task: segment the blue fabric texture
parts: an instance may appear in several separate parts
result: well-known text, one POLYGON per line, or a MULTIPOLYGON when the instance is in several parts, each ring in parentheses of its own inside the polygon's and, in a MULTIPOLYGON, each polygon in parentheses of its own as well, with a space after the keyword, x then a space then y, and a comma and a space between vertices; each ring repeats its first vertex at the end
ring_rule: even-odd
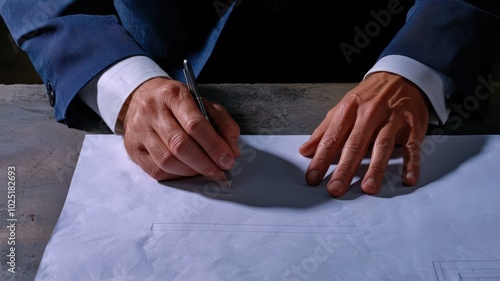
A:
POLYGON ((481 78, 486 79, 491 75, 491 69, 494 57, 498 51, 500 39, 500 1, 468 1, 479 4, 483 4, 482 8, 489 8, 488 12, 473 5, 467 1, 455 0, 441 1, 419 0, 412 8, 408 15, 407 22, 380 56, 396 54, 410 57, 438 70, 452 78, 455 84, 460 88, 462 93, 473 95, 478 85, 482 85, 481 78))

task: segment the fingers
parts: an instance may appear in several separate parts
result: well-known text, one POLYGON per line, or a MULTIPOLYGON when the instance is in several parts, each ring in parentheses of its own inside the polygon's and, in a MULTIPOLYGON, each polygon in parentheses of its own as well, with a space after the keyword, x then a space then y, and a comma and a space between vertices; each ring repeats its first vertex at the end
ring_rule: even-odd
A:
POLYGON ((165 125, 159 126, 158 130, 160 136, 171 150, 181 161, 194 168, 200 165, 199 159, 203 159, 202 154, 206 154, 214 164, 208 166, 206 172, 200 172, 205 175, 209 175, 207 172, 216 169, 230 169, 234 163, 235 157, 231 148, 228 144, 215 130, 212 125, 201 113, 192 97, 179 97, 172 102, 170 106, 173 115, 182 129, 176 131, 177 134, 172 138, 171 132, 161 129, 166 127, 165 125))
POLYGON ((346 137, 351 129, 351 125, 347 122, 350 120, 355 120, 357 109, 357 104, 353 102, 354 103, 347 103, 332 111, 331 116, 326 118, 320 126, 313 134, 310 140, 301 147, 303 154, 310 152, 315 153, 308 167, 306 174, 306 182, 310 185, 318 185, 322 180, 329 167, 344 144, 346 137), (330 124, 332 119, 339 120, 347 120, 339 126, 330 124))
MULTIPOLYGON (((398 135, 408 132, 409 136, 405 139, 405 143, 403 147, 403 183, 410 186, 417 184, 419 173, 420 151, 420 144, 425 134, 421 133, 418 129, 409 129, 404 126, 409 124, 400 121, 402 120, 384 122, 384 127, 377 132, 372 133, 370 130, 363 129, 365 133, 363 137, 359 136, 355 137, 354 129, 342 152, 342 157, 327 187, 328 192, 335 197, 343 196, 348 189, 348 187, 354 175, 366 153, 370 141, 369 140, 371 134, 375 134, 375 139, 368 169, 364 176, 361 184, 361 188, 365 193, 374 195, 380 191, 386 170, 397 140, 398 135)), ((374 119, 375 123, 381 123, 374 119)))
POLYGON ((379 125, 385 121, 386 117, 386 113, 382 111, 378 111, 376 106, 371 106, 369 107, 363 107, 361 112, 359 112, 354 127, 348 136, 348 138, 342 150, 342 154, 339 162, 327 185, 327 190, 330 195, 336 197, 343 196, 348 189, 353 178, 362 161, 365 156, 371 141, 372 137, 378 129, 379 125))
POLYGON ((428 119, 427 105, 420 91, 415 85, 403 78, 389 73, 377 73, 362 82, 348 93, 328 114, 312 135, 310 139, 299 148, 299 152, 304 156, 314 156, 306 172, 306 182, 311 185, 316 185, 320 183, 335 156, 341 151, 341 157, 327 185, 327 190, 331 196, 338 197, 343 196, 348 189, 356 172, 360 166, 370 144, 374 143, 370 164, 361 184, 362 191, 369 194, 375 194, 380 191, 386 169, 395 145, 403 144, 403 183, 407 185, 413 185, 417 183, 419 175, 419 167, 420 145, 427 129, 428 119))
POLYGON ((209 115, 211 119, 212 124, 216 130, 219 135, 224 139, 231 149, 235 157, 239 157, 241 153, 238 142, 240 135, 240 128, 224 107, 219 104, 215 103, 205 100, 205 104, 207 105, 207 110, 209 115))
POLYGON ((134 93, 127 105, 126 113, 123 118, 124 134, 124 143, 131 159, 157 180, 170 179, 200 174, 214 178, 224 180, 223 169, 230 169, 234 162, 234 155, 240 152, 235 148, 239 134, 239 127, 226 119, 232 120, 227 112, 220 108, 209 110, 216 119, 225 128, 223 137, 219 136, 210 123, 203 115, 185 85, 176 81, 164 79, 153 79, 140 86, 134 93), (234 142, 229 145, 226 139, 230 139, 234 142))
POLYGON ((398 127, 393 123, 389 123, 379 131, 373 146, 372 155, 368 170, 361 184, 361 187, 364 192, 368 194, 375 194, 379 192, 384 175, 389 161, 395 145, 396 133, 398 131, 398 127))
POLYGON ((320 124, 314 131, 311 135, 308 141, 307 141, 299 147, 299 153, 306 157, 310 157, 314 155, 319 144, 324 134, 327 130, 334 115, 336 111, 335 108, 328 112, 325 118, 320 124))
POLYGON ((410 141, 404 146, 403 151, 403 157, 404 161, 403 166, 403 182, 405 185, 412 186, 416 184, 419 178, 419 173, 420 151, 420 146, 416 142, 410 141))
MULTIPOLYGON (((178 158, 162 140, 157 134, 156 132, 151 132, 151 136, 146 139, 145 138, 144 147, 148 154, 143 156, 146 158, 144 161, 153 161, 156 167, 157 166, 159 171, 163 171, 171 175, 175 175, 180 177, 193 176, 199 174, 201 170, 207 169, 203 166, 194 168, 187 165, 183 162, 182 158, 178 158)), ((219 171, 215 170, 212 175, 215 176, 219 171)), ((209 159, 205 159, 205 161, 199 161, 201 162, 205 162, 209 159)), ((204 158, 208 158, 206 154, 204 158)))
MULTIPOLYGON (((411 130, 407 139, 404 144, 403 149, 403 182, 405 185, 412 186, 416 184, 419 178, 420 174, 419 170, 420 164, 420 146, 425 135, 425 131, 415 126, 416 130, 411 130)), ((415 125, 415 120, 411 116, 409 122, 411 127, 415 125)))
POLYGON ((150 128, 146 128, 141 131, 136 131, 132 132, 128 130, 124 137, 124 145, 131 159, 153 178, 159 180, 173 179, 188 176, 193 176, 199 173, 183 163, 173 155, 165 144, 159 137, 155 131, 150 128))
POLYGON ((124 142, 125 148, 131 159, 153 178, 157 180, 175 179, 186 176, 192 176, 198 174, 197 172, 187 166, 171 155, 171 153, 164 147, 161 146, 162 142, 151 138, 145 138, 145 140, 149 140, 146 148, 143 144, 132 138, 124 138, 124 142))

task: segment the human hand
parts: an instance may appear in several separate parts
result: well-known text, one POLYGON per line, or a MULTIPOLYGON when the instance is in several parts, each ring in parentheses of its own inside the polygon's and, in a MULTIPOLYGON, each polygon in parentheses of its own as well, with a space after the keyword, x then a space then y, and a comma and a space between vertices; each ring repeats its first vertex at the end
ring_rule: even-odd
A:
POLYGON ((240 154, 238 143, 240 132, 239 127, 229 114, 221 105, 205 100, 205 105, 213 125, 202 115, 188 88, 182 83, 174 80, 163 78, 155 78, 145 82, 134 91, 122 108, 119 118, 123 125, 123 134, 125 148, 130 158, 152 177, 157 180, 165 180, 193 176, 199 174, 223 181, 225 177, 222 169, 230 169, 236 159, 240 154))
POLYGON ((369 167, 361 183, 362 190, 368 194, 378 194, 394 145, 399 144, 403 146, 403 172, 402 179, 403 183, 410 186, 417 183, 419 175, 420 145, 426 133, 428 124, 428 112, 426 99, 417 86, 400 76, 385 72, 378 72, 373 74, 347 93, 339 103, 328 112, 325 118, 308 140, 298 150, 304 156, 309 157, 313 156, 306 173, 306 180, 309 185, 318 185, 324 177, 327 170, 337 155, 341 153, 340 160, 327 185, 327 190, 331 196, 340 197, 346 193, 355 174, 371 143, 373 142, 373 148, 369 167))

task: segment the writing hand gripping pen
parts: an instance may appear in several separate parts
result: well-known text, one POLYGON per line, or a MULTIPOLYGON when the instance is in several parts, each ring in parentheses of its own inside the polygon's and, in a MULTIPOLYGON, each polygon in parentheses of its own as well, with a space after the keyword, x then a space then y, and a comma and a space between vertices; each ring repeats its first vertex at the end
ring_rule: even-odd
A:
MULTIPOLYGON (((184 60, 183 64, 184 68, 183 67, 183 72, 185 76, 187 85, 197 104, 201 112, 206 119, 210 122, 210 120, 202 99, 199 88, 197 84, 190 64, 188 60, 184 60)), ((232 176, 230 170, 224 170, 225 176, 230 189, 233 190, 233 185, 232 176)))

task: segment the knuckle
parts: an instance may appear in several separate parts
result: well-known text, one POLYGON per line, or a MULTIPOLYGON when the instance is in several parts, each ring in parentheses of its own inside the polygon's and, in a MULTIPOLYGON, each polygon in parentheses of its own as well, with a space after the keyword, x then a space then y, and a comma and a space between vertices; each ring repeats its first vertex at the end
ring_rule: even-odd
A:
POLYGON ((348 101, 342 101, 335 107, 335 111, 331 111, 333 115, 336 119, 342 120, 347 119, 357 111, 359 107, 359 101, 357 97, 353 97, 348 99, 346 100, 348 101))
POLYGON ((345 148, 348 151, 350 151, 355 153, 364 151, 367 145, 367 141, 365 137, 360 135, 351 135, 349 139, 346 143, 345 148))
POLYGON ((357 90, 357 88, 354 88, 354 89, 348 92, 342 99, 339 103, 339 104, 343 105, 347 105, 351 106, 352 105, 356 105, 356 106, 360 104, 362 99, 361 99, 360 95, 357 90))
MULTIPOLYGON (((158 100, 163 103, 167 105, 169 108, 173 108, 178 106, 182 99, 180 98, 182 97, 181 84, 172 82, 170 83, 164 84, 160 86, 154 94, 153 102, 157 102, 155 101, 158 100)), ((155 103, 154 103, 151 105, 155 105, 155 103)))
POLYGON ((174 133, 168 138, 167 142, 167 146, 174 155, 181 155, 189 153, 191 150, 188 140, 188 136, 182 133, 174 133))
POLYGON ((149 173, 152 178, 158 181, 167 179, 167 175, 165 171, 163 171, 160 167, 156 166, 152 168, 149 173))
POLYGON ((420 146, 418 143, 414 142, 408 142, 405 144, 405 148, 407 152, 405 153, 406 155, 405 159, 404 159, 406 164, 414 165, 418 165, 420 161, 420 146))
POLYGON ((174 81, 170 81, 170 83, 165 83, 158 87, 158 91, 162 94, 169 95, 180 92, 181 86, 180 88, 180 83, 178 83, 174 81))
POLYGON ((201 115, 197 115, 195 116, 189 116, 185 123, 185 127, 184 128, 186 132, 190 135, 193 135, 198 132, 204 127, 206 119, 202 116, 201 115))
POLYGON ((147 96, 137 100, 138 108, 141 112, 156 112, 159 106, 159 104, 155 96, 147 96))
POLYGON ((332 151, 339 147, 339 139, 337 135, 324 135, 321 140, 321 144, 324 149, 328 151, 332 151))
POLYGON ((387 152, 393 149, 393 148, 395 144, 395 140, 393 137, 387 136, 379 136, 375 144, 377 148, 378 149, 383 152, 387 152))
POLYGON ((128 138, 124 138, 124 146, 126 151, 129 156, 129 157, 133 162, 137 162, 140 157, 140 156, 143 151, 142 147, 135 141, 131 140, 128 138))
POLYGON ((414 141, 408 141, 405 146, 408 151, 408 152, 416 154, 418 154, 420 150, 420 144, 414 141))
POLYGON ((162 155, 158 155, 158 162, 160 167, 168 167, 170 164, 172 160, 176 159, 174 155, 168 151, 166 151, 161 154, 162 155))

